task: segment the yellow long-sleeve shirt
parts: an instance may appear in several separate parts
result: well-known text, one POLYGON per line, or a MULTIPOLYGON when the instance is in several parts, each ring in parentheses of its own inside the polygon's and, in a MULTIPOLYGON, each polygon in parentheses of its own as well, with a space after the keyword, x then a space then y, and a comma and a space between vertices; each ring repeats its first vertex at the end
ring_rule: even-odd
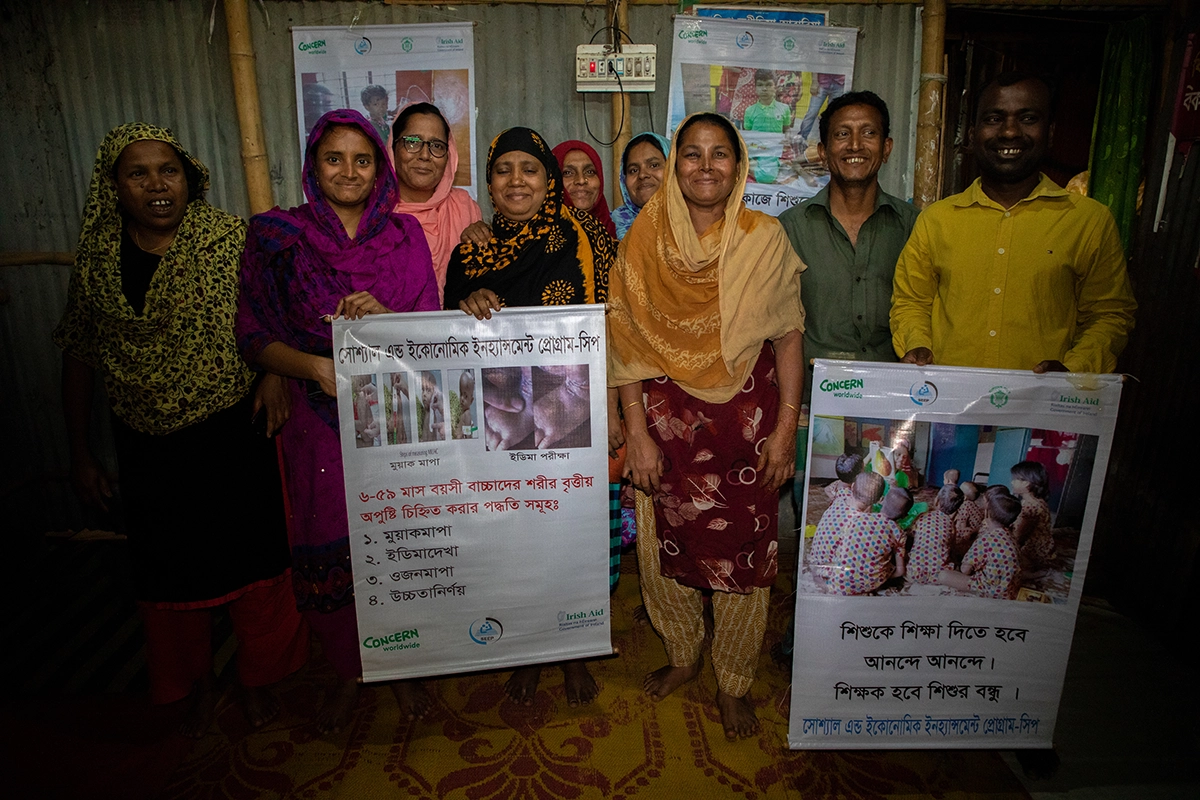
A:
POLYGON ((1059 360, 1072 372, 1111 373, 1133 327, 1136 305, 1128 278, 1121 242, 1110 211, 1100 202, 1064 191, 1044 175, 1031 194, 1008 210, 986 196, 978 179, 964 192, 934 203, 921 213, 896 266, 890 320, 894 348, 899 357, 918 346, 931 349, 936 364, 1029 370, 1043 360, 1059 360))

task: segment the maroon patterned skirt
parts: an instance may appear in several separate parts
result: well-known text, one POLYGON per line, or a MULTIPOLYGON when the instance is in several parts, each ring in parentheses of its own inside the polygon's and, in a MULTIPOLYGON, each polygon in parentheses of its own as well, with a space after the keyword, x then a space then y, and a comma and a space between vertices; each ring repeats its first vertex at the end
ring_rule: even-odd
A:
POLYGON ((748 381, 734 398, 724 404, 707 403, 688 394, 668 378, 643 381, 644 401, 650 433, 662 450, 665 462, 660 491, 654 498, 662 574, 688 586, 743 594, 773 584, 777 571, 778 492, 761 489, 756 468, 765 439, 775 428, 778 404, 774 349, 766 342, 748 381))

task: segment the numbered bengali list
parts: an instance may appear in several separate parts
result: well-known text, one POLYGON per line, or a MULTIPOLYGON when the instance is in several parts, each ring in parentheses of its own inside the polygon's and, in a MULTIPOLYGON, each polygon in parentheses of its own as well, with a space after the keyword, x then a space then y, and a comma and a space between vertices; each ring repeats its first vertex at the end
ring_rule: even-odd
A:
MULTIPOLYGON (((358 516, 362 523, 378 529, 359 533, 359 580, 367 585, 366 597, 359 601, 373 607, 467 596, 472 588, 454 573, 459 560, 470 556, 455 538, 455 524, 473 526, 509 523, 519 514, 555 515, 570 492, 593 488, 595 479, 589 475, 549 470, 532 478, 507 478, 404 485, 403 475, 396 475, 396 485, 358 494, 358 516)), ((570 452, 549 451, 536 453, 516 452, 507 454, 511 461, 537 461, 547 467, 570 458, 570 452)), ((429 457, 390 462, 390 467, 394 472, 439 466, 440 458, 429 457)))

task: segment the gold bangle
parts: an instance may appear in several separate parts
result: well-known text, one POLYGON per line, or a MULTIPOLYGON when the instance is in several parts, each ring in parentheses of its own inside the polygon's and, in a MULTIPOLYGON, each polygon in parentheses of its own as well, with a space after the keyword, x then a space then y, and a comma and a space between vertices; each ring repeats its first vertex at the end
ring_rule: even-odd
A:
POLYGON ((625 404, 625 403, 621 404, 623 409, 628 409, 636 405, 642 405, 644 410, 644 406, 642 401, 633 401, 635 402, 625 404))
POLYGON ((780 400, 780 403, 796 412, 798 416, 801 413, 799 408, 785 401, 780 400))

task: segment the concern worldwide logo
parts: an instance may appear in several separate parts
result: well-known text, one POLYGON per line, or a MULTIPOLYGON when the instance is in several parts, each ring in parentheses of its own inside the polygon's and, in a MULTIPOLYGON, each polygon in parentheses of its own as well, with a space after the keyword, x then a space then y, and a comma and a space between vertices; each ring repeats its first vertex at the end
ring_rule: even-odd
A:
POLYGON ((862 398, 862 391, 866 385, 862 378, 848 378, 839 380, 823 379, 819 385, 819 390, 824 393, 832 393, 834 397, 845 398, 862 398))
POLYGON ((391 651, 407 649, 417 649, 420 645, 419 641, 413 641, 419 638, 418 629, 411 629, 378 636, 368 636, 362 642, 362 646, 367 649, 380 649, 384 651, 391 651))

